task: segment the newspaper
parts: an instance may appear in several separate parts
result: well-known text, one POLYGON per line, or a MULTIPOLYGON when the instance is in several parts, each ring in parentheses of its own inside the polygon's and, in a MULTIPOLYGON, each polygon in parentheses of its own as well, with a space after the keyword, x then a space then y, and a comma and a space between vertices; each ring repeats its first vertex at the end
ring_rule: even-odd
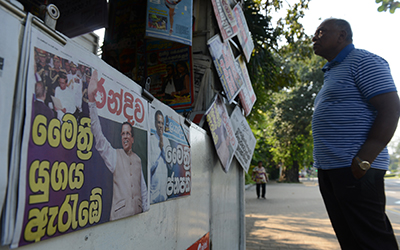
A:
POLYGON ((242 87, 243 83, 242 79, 239 74, 237 66, 235 65, 235 61, 230 47, 229 42, 222 42, 219 35, 215 35, 215 36, 208 40, 207 44, 209 48, 210 54, 212 55, 213 61, 222 85, 229 103, 232 103, 234 99, 239 93, 242 87))
POLYGON ((233 10, 233 12, 239 28, 239 31, 237 35, 244 54, 247 62, 249 62, 254 48, 254 45, 251 34, 248 27, 243 11, 239 4, 236 4, 236 5, 233 10))
POLYGON ((209 109, 206 113, 206 118, 211 131, 213 141, 220 161, 223 169, 226 173, 228 172, 235 152, 238 145, 238 142, 235 136, 232 124, 227 111, 224 103, 220 95, 216 95, 215 100, 209 109))
MULTIPOLYGON (((11 165, 10 161, 14 163, 14 159, 11 155, 11 148, 19 149, 19 144, 12 138, 18 138, 18 134, 15 133, 13 137, 11 123, 17 132, 21 126, 20 119, 21 113, 15 110, 22 105, 19 99, 14 102, 14 98, 23 95, 23 88, 17 88, 17 75, 19 64, 20 51, 22 51, 21 36, 23 36, 23 28, 21 20, 7 11, 2 7, 0 7, 0 22, 2 23, 0 30, 3 35, 0 41, 0 110, 1 124, 0 139, 2 143, 0 145, 0 211, 3 216, 2 219, 1 240, 2 245, 11 243, 14 222, 16 205, 16 191, 11 188, 17 184, 17 175, 18 171, 17 166, 11 165)), ((13 152, 15 157, 19 156, 19 152, 13 152)), ((27 18, 27 26, 31 22, 27 18)), ((21 77, 19 83, 23 81, 21 77)), ((25 62, 20 62, 21 65, 25 62)))
POLYGON ((36 27, 32 27, 29 31, 31 39, 29 50, 26 85, 25 123, 21 148, 20 173, 18 196, 18 206, 15 233, 11 247, 17 247, 52 238, 88 227, 144 212, 149 209, 148 148, 148 102, 138 94, 142 89, 135 83, 74 42, 68 39, 66 45, 59 44, 36 27), (50 101, 46 103, 46 96, 43 92, 43 86, 40 82, 44 83, 49 94, 58 97, 64 110, 55 110, 50 101), (57 62, 61 62, 62 69, 57 72, 57 62), (51 60, 53 67, 48 67, 51 60), (60 77, 53 77, 56 72, 60 77), (81 73, 77 74, 78 68, 81 73))
POLYGON ((189 131, 188 128, 184 123, 183 117, 179 115, 174 111, 157 100, 153 100, 150 107, 149 122, 150 131, 149 140, 149 152, 150 184, 150 198, 151 204, 162 202, 175 198, 190 195, 191 191, 191 156, 189 131))
POLYGON ((226 42, 237 34, 239 30, 237 23, 232 10, 229 4, 228 0, 212 0, 212 3, 214 11, 215 16, 224 42, 226 42))
POLYGON ((146 24, 146 36, 148 37, 162 39, 177 42, 192 46, 192 22, 193 0, 149 0, 147 1, 146 24))
POLYGON ((235 61, 238 69, 238 71, 244 84, 239 94, 239 97, 246 116, 250 114, 256 100, 256 96, 253 88, 251 82, 246 65, 245 61, 242 55, 235 59, 235 61))
POLYGON ((250 127, 238 106, 237 105, 230 116, 236 138, 238 141, 238 146, 235 152, 235 156, 245 171, 248 172, 256 144, 256 139, 250 127))

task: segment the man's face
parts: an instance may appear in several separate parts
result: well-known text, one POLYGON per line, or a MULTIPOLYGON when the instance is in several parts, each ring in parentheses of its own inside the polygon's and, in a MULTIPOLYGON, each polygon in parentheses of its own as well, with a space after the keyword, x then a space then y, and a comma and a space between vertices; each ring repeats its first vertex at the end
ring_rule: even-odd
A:
POLYGON ((77 72, 77 68, 75 67, 71 67, 70 69, 72 74, 75 74, 77 72))
POLYGON ((128 153, 131 151, 132 146, 134 142, 134 138, 131 132, 131 128, 128 124, 124 124, 121 129, 121 136, 122 146, 125 152, 128 153))
POLYGON ((328 20, 321 23, 314 35, 312 39, 313 43, 313 49, 315 54, 329 60, 327 57, 337 48, 338 44, 339 32, 338 28, 334 25, 333 21, 328 20))
POLYGON ((64 78, 59 78, 59 84, 61 89, 64 90, 66 89, 67 85, 67 80, 64 78))
POLYGON ((61 65, 59 60, 54 60, 54 68, 59 69, 61 65))
POLYGON ((42 56, 39 56, 40 63, 45 64, 47 59, 46 56, 40 55, 42 56))
POLYGON ((158 135, 161 136, 162 136, 164 128, 164 119, 162 115, 157 115, 156 122, 156 130, 158 135))

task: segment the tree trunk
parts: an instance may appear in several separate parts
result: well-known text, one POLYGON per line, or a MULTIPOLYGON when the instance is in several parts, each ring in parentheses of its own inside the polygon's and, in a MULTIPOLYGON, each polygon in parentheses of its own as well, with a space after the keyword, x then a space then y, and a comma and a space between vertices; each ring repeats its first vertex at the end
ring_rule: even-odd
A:
POLYGON ((292 167, 284 167, 282 173, 280 180, 280 181, 285 182, 297 183, 299 182, 299 178, 298 174, 299 170, 299 166, 298 161, 294 161, 292 167))

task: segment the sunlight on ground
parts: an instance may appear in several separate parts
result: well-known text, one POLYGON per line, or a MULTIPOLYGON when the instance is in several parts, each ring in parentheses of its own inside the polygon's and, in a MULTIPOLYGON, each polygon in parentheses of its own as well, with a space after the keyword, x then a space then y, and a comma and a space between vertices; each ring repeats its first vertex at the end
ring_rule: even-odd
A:
POLYGON ((247 233, 248 249, 258 249, 254 246, 268 245, 270 248, 265 249, 273 249, 274 247, 282 246, 299 249, 321 249, 320 246, 324 246, 324 249, 339 249, 339 245, 334 234, 334 232, 328 219, 299 218, 284 216, 268 216, 256 214, 251 214, 246 216, 246 224, 251 230, 247 233))

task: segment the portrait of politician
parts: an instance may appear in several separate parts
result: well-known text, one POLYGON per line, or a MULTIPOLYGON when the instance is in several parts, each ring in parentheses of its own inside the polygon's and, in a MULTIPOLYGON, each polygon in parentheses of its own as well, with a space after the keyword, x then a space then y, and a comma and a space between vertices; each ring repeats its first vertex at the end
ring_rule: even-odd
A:
POLYGON ((95 147, 103 159, 108 169, 113 175, 113 195, 110 216, 110 221, 115 220, 143 212, 148 210, 149 206, 147 196, 147 188, 142 169, 141 159, 137 154, 132 151, 132 146, 134 142, 134 132, 130 123, 126 122, 121 125, 121 138, 122 148, 113 148, 110 143, 105 137, 102 132, 96 106, 95 97, 97 91, 98 75, 97 71, 94 71, 88 87, 89 109, 91 121, 91 129, 96 141, 95 147))
POLYGON ((164 115, 160 110, 156 110, 154 117, 154 124, 155 132, 152 131, 150 138, 150 153, 151 161, 150 178, 151 182, 150 187, 150 194, 151 204, 160 202, 168 200, 167 188, 168 170, 172 170, 172 164, 167 162, 166 155, 166 150, 171 147, 169 140, 164 134, 165 127, 164 122, 164 115))

